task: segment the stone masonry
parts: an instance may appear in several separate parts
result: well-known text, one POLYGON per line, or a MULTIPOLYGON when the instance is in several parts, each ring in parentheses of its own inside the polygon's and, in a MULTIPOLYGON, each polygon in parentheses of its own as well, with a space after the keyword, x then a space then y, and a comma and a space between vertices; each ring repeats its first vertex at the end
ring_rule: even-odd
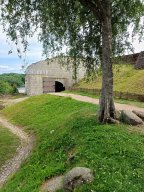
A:
MULTIPOLYGON (((53 79, 53 82, 57 81, 61 83, 65 88, 66 89, 70 89, 71 87, 75 82, 73 78, 73 71, 71 63, 67 64, 68 63, 61 63, 58 57, 48 60, 49 61, 46 60, 31 64, 26 70, 25 85, 26 89, 26 93, 29 95, 39 95, 44 93, 44 86, 43 79, 47 77, 48 78, 52 81, 53 79)), ((84 78, 85 74, 85 69, 81 64, 78 68, 77 72, 77 80, 84 78)))
POLYGON ((135 69, 144 69, 144 51, 143 51, 141 52, 140 52, 139 56, 135 65, 135 69))

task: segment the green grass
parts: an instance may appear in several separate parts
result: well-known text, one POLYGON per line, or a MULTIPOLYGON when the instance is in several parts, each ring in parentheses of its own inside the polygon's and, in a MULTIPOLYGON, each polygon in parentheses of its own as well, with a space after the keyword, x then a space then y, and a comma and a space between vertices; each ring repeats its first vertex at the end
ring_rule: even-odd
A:
POLYGON ((97 122, 95 115, 97 108, 95 105, 76 101, 72 99, 47 95, 43 95, 41 96, 31 97, 27 100, 5 109, 2 113, 15 124, 21 125, 27 132, 35 134, 36 138, 36 144, 32 154, 22 166, 18 172, 11 178, 4 188, 0 190, 2 192, 38 192, 43 181, 54 176, 63 174, 75 166, 83 166, 91 168, 94 173, 94 182, 90 184, 87 184, 75 190, 75 192, 115 192, 142 192, 144 188, 144 135, 134 132, 130 132, 127 126, 123 125, 102 125, 97 122), (71 160, 70 158, 71 154, 75 157, 71 160))
POLYGON ((20 143, 19 139, 8 130, 0 125, 0 169, 1 167, 5 162, 7 160, 11 158, 12 158, 16 151, 16 150, 20 143))
MULTIPOLYGON (((135 106, 142 108, 144 108, 144 102, 136 101, 129 100, 119 99, 114 99, 115 103, 127 104, 135 106)), ((72 90, 74 91, 64 91, 64 93, 69 93, 78 94, 84 96, 86 96, 94 98, 99 99, 99 96, 96 95, 88 92, 78 91, 72 90)))
MULTIPOLYGON (((114 91, 124 92, 140 94, 144 94, 144 69, 142 70, 136 70, 133 65, 125 65, 120 64, 118 65, 114 65, 113 69, 114 75, 114 91)), ((76 85, 76 87, 83 88, 96 89, 100 89, 101 87, 101 73, 99 73, 93 80, 89 81, 82 80, 79 84, 76 85)))

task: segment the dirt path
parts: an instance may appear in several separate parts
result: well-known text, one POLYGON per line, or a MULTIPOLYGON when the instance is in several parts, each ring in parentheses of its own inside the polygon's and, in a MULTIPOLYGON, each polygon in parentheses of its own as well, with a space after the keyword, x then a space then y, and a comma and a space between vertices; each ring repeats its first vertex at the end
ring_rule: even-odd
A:
MULTIPOLYGON (((0 124, 4 127, 8 129, 14 134, 18 136, 21 141, 21 147, 20 145, 16 153, 14 157, 6 162, 2 167, 0 170, 0 187, 2 187, 4 183, 8 180, 9 176, 10 176, 16 172, 19 168, 22 162, 27 158, 33 147, 34 139, 35 138, 31 137, 26 133, 19 127, 12 124, 7 121, 4 117, 0 116, 0 124)), ((7 103, 8 105, 16 103, 21 101, 27 98, 19 98, 21 99, 16 99, 7 103)))
MULTIPOLYGON (((66 97, 70 97, 76 100, 86 102, 95 104, 99 104, 99 99, 95 99, 87 96, 83 96, 75 94, 67 93, 49 93, 52 95, 62 96, 66 97)), ((134 106, 126 104, 123 104, 115 103, 116 109, 119 110, 128 110, 133 111, 131 110, 136 110, 144 112, 144 108, 141 108, 134 106)))
POLYGON ((29 97, 22 97, 24 98, 11 99, 7 98, 5 99, 1 99, 1 100, 5 106, 9 106, 17 103, 23 101, 29 97))

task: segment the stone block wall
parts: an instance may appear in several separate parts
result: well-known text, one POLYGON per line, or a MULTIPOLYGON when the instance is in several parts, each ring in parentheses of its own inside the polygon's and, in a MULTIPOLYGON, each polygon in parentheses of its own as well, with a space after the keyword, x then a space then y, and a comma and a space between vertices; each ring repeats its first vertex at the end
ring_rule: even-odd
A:
POLYGON ((43 94, 43 83, 41 75, 26 75, 25 80, 26 93, 29 95, 38 95, 43 94))
POLYGON ((116 64, 120 64, 124 63, 136 65, 135 64, 139 56, 139 53, 135 53, 133 54, 125 55, 116 57, 113 59, 113 63, 116 64))
POLYGON ((135 65, 135 69, 144 69, 144 51, 143 51, 140 53, 135 65))

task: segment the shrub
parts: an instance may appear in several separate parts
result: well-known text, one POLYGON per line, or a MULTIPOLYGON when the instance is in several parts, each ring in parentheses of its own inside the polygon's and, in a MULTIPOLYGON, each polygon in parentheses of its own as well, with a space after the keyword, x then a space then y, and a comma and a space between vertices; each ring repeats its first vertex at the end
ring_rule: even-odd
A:
POLYGON ((12 86, 7 82, 0 82, 0 94, 12 94, 17 92, 17 88, 12 86))

